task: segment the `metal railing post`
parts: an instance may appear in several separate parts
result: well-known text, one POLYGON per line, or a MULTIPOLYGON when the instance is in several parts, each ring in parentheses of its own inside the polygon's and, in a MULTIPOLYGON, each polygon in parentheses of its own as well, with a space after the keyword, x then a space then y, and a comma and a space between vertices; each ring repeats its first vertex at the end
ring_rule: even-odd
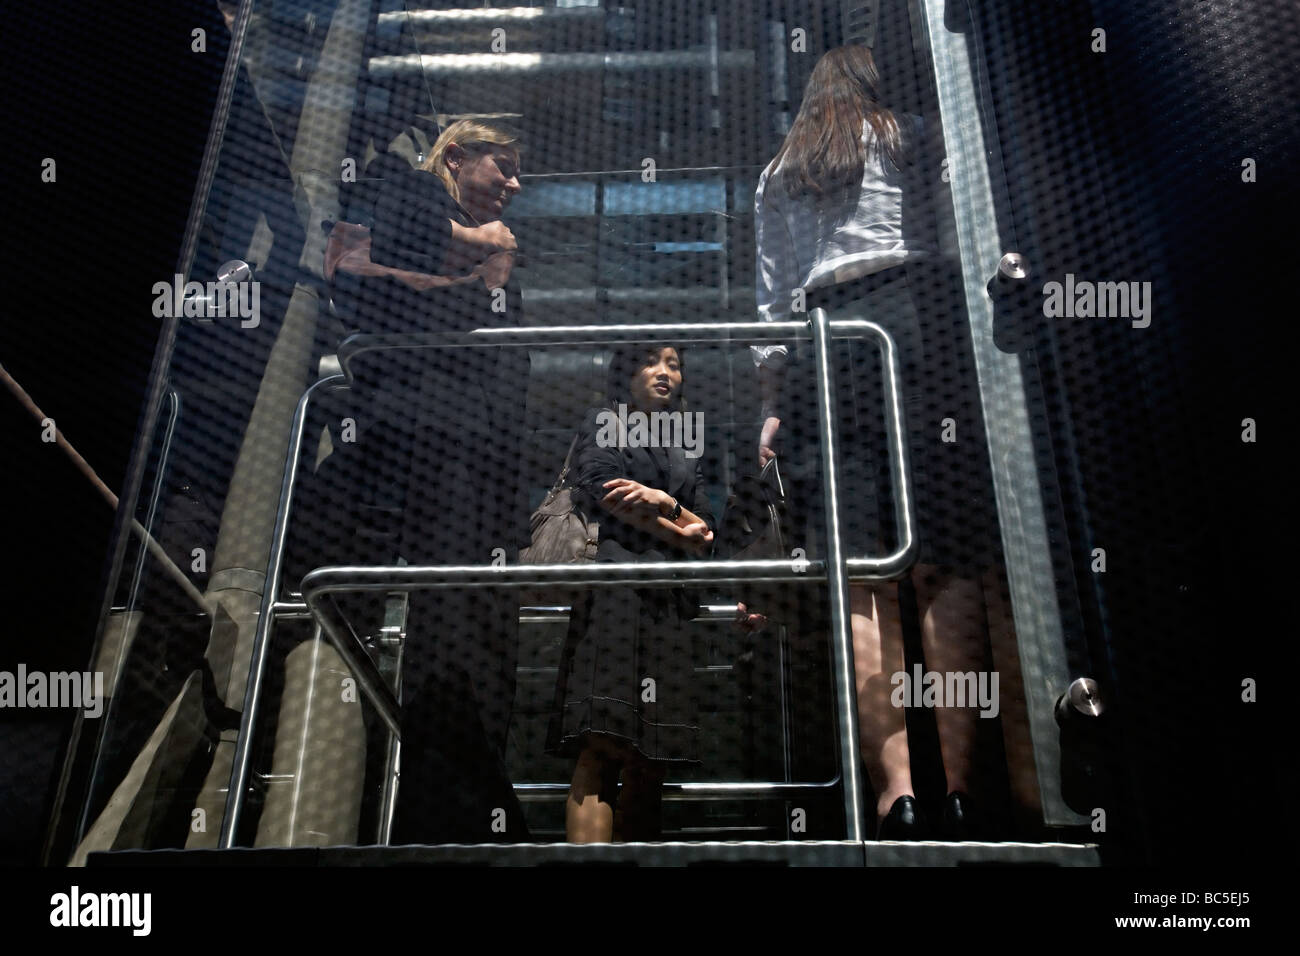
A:
POLYGON ((833 666, 833 681, 837 710, 846 831, 845 838, 851 841, 862 841, 864 827, 861 791, 861 764, 858 743, 857 707, 847 570, 841 536, 839 505, 838 438, 835 415, 836 395, 831 364, 831 341, 828 317, 824 309, 814 309, 810 316, 816 368, 819 430, 823 478, 822 484, 826 521, 826 574, 831 616, 831 642, 833 666))
MULTIPOLYGON (((829 320, 823 310, 816 310, 810 323, 704 323, 481 330, 466 334, 356 335, 339 345, 341 374, 317 382, 302 395, 295 415, 236 750, 219 846, 233 846, 249 772, 252 738, 275 617, 313 617, 357 677, 358 688, 394 737, 400 741, 400 703, 328 594, 340 592, 501 586, 526 587, 558 585, 662 587, 766 581, 827 582, 833 627, 831 634, 841 769, 831 781, 779 782, 670 785, 671 792, 685 796, 769 795, 789 797, 843 783, 847 841, 861 842, 864 828, 848 586, 850 580, 888 580, 906 573, 916 551, 896 348, 885 329, 865 320, 829 320), (578 341, 636 341, 670 331, 682 338, 722 344, 811 334, 817 363, 819 427, 821 432, 828 545, 827 557, 797 569, 785 560, 681 562, 588 565, 328 567, 311 571, 302 582, 302 604, 278 601, 284 546, 308 408, 316 388, 350 382, 352 358, 373 350, 569 344, 578 341), (833 410, 835 385, 829 360, 832 338, 860 338, 864 333, 879 339, 885 371, 885 421, 898 505, 895 516, 899 546, 883 557, 846 559, 840 525, 838 434, 833 410)), ((519 784, 516 790, 541 796, 568 784, 519 784)))
POLYGON ((308 410, 312 396, 319 389, 344 382, 340 373, 318 381, 307 389, 299 399, 292 425, 259 615, 256 626, 242 712, 218 843, 218 848, 224 849, 233 847, 248 778, 252 749, 252 737, 259 707, 262 684, 271 641, 270 636, 278 596, 288 525, 308 410))

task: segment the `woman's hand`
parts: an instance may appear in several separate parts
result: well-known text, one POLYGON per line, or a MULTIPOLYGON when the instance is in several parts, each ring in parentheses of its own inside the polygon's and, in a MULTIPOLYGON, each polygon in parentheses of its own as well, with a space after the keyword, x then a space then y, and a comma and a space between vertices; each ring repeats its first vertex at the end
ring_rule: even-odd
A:
POLYGON ((502 251, 517 251, 517 243, 510 229, 498 219, 478 226, 464 226, 452 220, 451 224, 452 230, 453 248, 464 260, 477 262, 489 255, 502 251))
POLYGON ((661 506, 671 501, 671 497, 661 490, 648 487, 629 479, 614 479, 605 483, 603 487, 611 489, 601 502, 614 516, 623 517, 634 514, 638 514, 653 518, 661 515, 661 506))
POLYGON ((485 247, 493 251, 517 251, 517 242, 511 230, 500 220, 495 220, 470 229, 475 244, 485 247))
POLYGON ((766 616, 760 613, 750 612, 744 603, 738 603, 737 614, 734 624, 739 629, 748 633, 752 633, 762 630, 768 623, 766 616))
POLYGON ((686 549, 697 556, 706 556, 711 548, 715 536, 704 521, 695 521, 680 528, 680 532, 685 542, 686 549))
POLYGON ((625 522, 695 556, 708 556, 714 541, 714 534, 705 521, 683 508, 675 522, 669 522, 666 514, 675 510, 676 501, 665 492, 625 478, 606 481, 602 487, 610 489, 600 505, 611 514, 625 522))

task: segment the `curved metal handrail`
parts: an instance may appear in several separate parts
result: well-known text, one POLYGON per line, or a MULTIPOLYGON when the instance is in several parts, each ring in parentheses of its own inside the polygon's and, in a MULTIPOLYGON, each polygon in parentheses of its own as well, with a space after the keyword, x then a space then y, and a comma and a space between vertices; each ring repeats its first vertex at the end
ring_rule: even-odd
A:
MULTIPOLYGON (((220 843, 232 847, 248 774, 252 734, 269 645, 269 629, 277 611, 301 608, 278 600, 285 537, 309 401, 316 389, 332 384, 352 385, 352 360, 370 351, 493 346, 593 345, 658 340, 668 336, 683 342, 731 342, 737 344, 811 337, 817 358, 818 408, 822 444, 828 547, 826 560, 713 561, 503 566, 486 565, 340 566, 314 569, 302 579, 302 602, 352 670, 360 688, 394 736, 400 740, 401 707, 363 645, 327 595, 348 591, 380 591, 476 587, 535 587, 553 585, 662 587, 757 582, 827 583, 831 589, 834 663, 842 770, 837 780, 813 784, 770 784, 771 788, 831 787, 843 779, 849 839, 860 839, 863 824, 859 793, 860 770, 847 589, 850 581, 885 580, 902 576, 916 559, 917 549, 896 346, 886 329, 868 320, 831 320, 818 308, 807 322, 679 323, 481 329, 466 333, 354 334, 339 344, 338 357, 342 373, 317 382, 303 394, 295 415, 272 548, 220 843), (868 334, 880 342, 885 372, 885 420, 898 505, 895 511, 899 547, 882 557, 847 558, 843 553, 839 519, 833 373, 828 359, 831 338, 859 338, 868 334)), ((690 784, 700 792, 742 792, 757 784, 690 784)))

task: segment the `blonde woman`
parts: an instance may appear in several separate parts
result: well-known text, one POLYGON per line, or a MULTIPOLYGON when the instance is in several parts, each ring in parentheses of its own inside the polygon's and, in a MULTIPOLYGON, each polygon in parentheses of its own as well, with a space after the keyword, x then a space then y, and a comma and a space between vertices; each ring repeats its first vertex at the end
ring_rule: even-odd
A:
MULTIPOLYGON (((376 564, 399 558, 412 565, 490 564, 500 548, 513 556, 516 530, 528 524, 518 505, 523 385, 529 372, 527 350, 477 347, 385 351, 360 355, 355 363, 359 441, 353 453, 358 487, 351 488, 359 518, 348 546, 376 564)), ((423 843, 515 841, 528 834, 502 762, 514 693, 518 610, 510 592, 481 589, 411 591, 403 663, 402 776, 394 841, 423 843), (497 807, 508 812, 504 833, 493 814, 497 807)), ((445 129, 420 168, 402 168, 384 181, 376 200, 370 256, 373 263, 402 271, 402 275, 371 275, 362 280, 357 321, 364 332, 449 333, 522 323, 522 304, 514 271, 517 240, 502 218, 519 190, 520 136, 505 127, 463 119, 445 129)))

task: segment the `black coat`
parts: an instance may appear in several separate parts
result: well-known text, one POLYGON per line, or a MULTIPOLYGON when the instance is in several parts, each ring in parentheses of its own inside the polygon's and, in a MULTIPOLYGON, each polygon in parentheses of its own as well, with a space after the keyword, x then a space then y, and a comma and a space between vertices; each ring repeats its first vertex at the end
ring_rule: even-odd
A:
POLYGON ((598 503, 610 490, 603 487, 604 482, 617 478, 627 478, 647 486, 665 491, 716 531, 716 523, 708 497, 700 458, 689 459, 682 448, 599 447, 598 439, 600 415, 609 409, 591 408, 586 413, 575 451, 572 469, 574 486, 579 490, 579 503, 589 516, 600 522, 600 555, 603 560, 635 560, 631 557, 615 558, 609 553, 615 546, 631 555, 640 555, 650 551, 663 551, 665 557, 685 557, 685 552, 672 548, 659 540, 609 514, 598 503))
MULTIPOLYGON (((526 507, 518 483, 529 359, 526 348, 477 347, 367 353, 354 362, 359 392, 376 396, 373 417, 383 433, 381 450, 394 450, 398 468, 411 476, 404 552, 409 560, 488 562, 494 548, 503 547, 513 561, 520 527, 527 527, 526 507), (440 538, 418 513, 425 508, 445 515, 449 502, 459 518, 453 539, 440 538), (413 441, 415 460, 409 469, 407 444, 413 441)), ((370 259, 380 264, 431 275, 445 275, 443 263, 451 238, 451 220, 470 227, 472 221, 434 174, 410 168, 388 169, 375 203, 370 259)), ((482 281, 418 291, 387 275, 361 279, 358 324, 364 332, 393 333, 454 332, 522 324, 522 300, 513 274, 505 285, 504 311, 492 308, 495 298, 482 281)), ((397 484, 406 484, 406 474, 398 474, 397 484)))
MULTIPOLYGON (((590 733, 618 739, 652 761, 699 763, 699 685, 695 672, 695 645, 690 623, 699 606, 687 588, 600 587, 581 595, 575 604, 558 675, 553 717, 548 730, 548 752, 570 756, 578 754, 590 733), (654 694, 646 692, 653 680, 654 694)), ((587 412, 575 453, 574 479, 579 501, 600 523, 599 562, 649 562, 689 558, 686 552, 671 547, 608 514, 595 504, 608 493, 602 483, 614 478, 626 478, 666 491, 713 528, 716 524, 705 489, 701 459, 688 459, 683 449, 601 447, 598 442, 600 408, 587 412)))

